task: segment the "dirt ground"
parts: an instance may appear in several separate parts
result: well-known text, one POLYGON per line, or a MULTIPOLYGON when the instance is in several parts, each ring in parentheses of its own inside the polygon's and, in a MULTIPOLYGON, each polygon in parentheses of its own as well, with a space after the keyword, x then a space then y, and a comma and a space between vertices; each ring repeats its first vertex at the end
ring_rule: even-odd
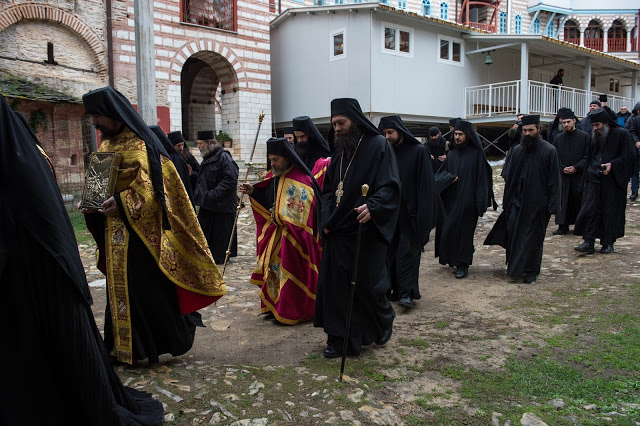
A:
MULTIPOLYGON (((608 255, 582 255, 572 249, 582 241, 574 235, 556 236, 550 235, 556 228, 552 216, 545 240, 542 270, 537 283, 529 285, 506 277, 505 252, 501 247, 489 247, 481 245, 499 214, 491 209, 480 219, 476 233, 474 261, 465 280, 455 280, 453 269, 440 265, 433 255, 433 241, 428 244, 422 257, 420 271, 420 289, 422 297, 410 311, 393 303, 397 313, 392 340, 384 347, 370 347, 363 349, 361 359, 397 359, 396 367, 387 367, 385 373, 389 377, 405 375, 407 367, 427 359, 444 360, 479 369, 499 369, 514 351, 525 355, 529 347, 521 342, 559 333, 566 326, 562 323, 552 326, 533 320, 531 311, 513 301, 534 300, 538 306, 549 303, 550 309, 557 309, 557 290, 586 287, 601 282, 594 292, 616 292, 616 288, 607 284, 614 280, 625 282, 637 282, 640 272, 637 251, 640 246, 639 203, 629 203, 627 209, 627 235, 615 244, 615 252, 608 255), (427 342, 428 346, 419 351, 404 350, 409 342, 427 342)), ((186 362, 197 362, 212 366, 247 365, 261 367, 272 366, 297 367, 312 354, 320 355, 325 346, 325 333, 309 323, 292 326, 277 326, 259 315, 260 303, 256 287, 248 283, 255 259, 255 227, 249 208, 241 212, 239 223, 239 256, 228 265, 225 277, 229 292, 216 304, 200 311, 207 328, 197 330, 194 348, 181 358, 186 362)), ((391 398, 401 402, 411 402, 420 394, 438 385, 456 389, 450 379, 426 374, 407 381, 397 382, 390 388, 391 398)), ((95 269, 92 247, 83 246, 81 250, 94 297, 94 313, 101 330, 104 319, 105 288, 101 281, 105 278, 95 269)), ((494 167, 494 187, 498 201, 502 200, 502 180, 499 176, 500 168, 494 167)), ((455 394, 440 402, 445 405, 458 403, 455 394)))

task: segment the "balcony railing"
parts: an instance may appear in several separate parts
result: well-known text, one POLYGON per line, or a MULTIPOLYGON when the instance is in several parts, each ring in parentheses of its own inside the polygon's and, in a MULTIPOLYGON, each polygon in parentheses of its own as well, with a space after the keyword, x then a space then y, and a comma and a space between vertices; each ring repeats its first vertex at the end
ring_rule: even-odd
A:
POLYGON ((476 22, 469 22, 463 25, 467 25, 470 27, 486 31, 492 33, 496 33, 497 31, 497 25, 488 24, 476 22))
POLYGON ((181 22, 189 23, 218 29, 222 29, 232 31, 237 31, 236 6, 236 0, 181 0, 181 22))
POLYGON ((609 38, 608 41, 608 51, 611 52, 626 52, 627 46, 627 38, 609 38))
MULTIPOLYGON (((520 113, 521 84, 519 80, 513 81, 469 87, 465 89, 465 111, 466 117, 492 117, 502 115, 514 115, 520 113)), ((602 93, 563 86, 561 87, 545 83, 529 80, 527 84, 528 102, 528 113, 554 117, 560 107, 570 107, 578 117, 584 117, 588 112, 588 107, 591 100, 597 99, 602 93)), ((608 94, 608 105, 612 110, 617 111, 624 105, 634 105, 635 101, 629 98, 608 94)))
POLYGON ((573 43, 571 44, 579 45, 580 43, 580 38, 565 38, 564 41, 568 43, 573 43))
POLYGON ((593 38, 589 39, 585 38, 584 43, 585 47, 600 51, 603 51, 603 39, 601 38, 593 38))
POLYGON ((489 117, 497 115, 514 114, 518 111, 518 104, 520 96, 520 81, 514 81, 470 87, 465 89, 465 113, 467 117, 472 116, 484 116, 489 117))

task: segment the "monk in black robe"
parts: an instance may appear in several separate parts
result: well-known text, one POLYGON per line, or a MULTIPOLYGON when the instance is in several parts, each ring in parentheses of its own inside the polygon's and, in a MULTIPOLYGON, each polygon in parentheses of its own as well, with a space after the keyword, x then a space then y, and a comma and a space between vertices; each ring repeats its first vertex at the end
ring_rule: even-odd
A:
POLYGON ((0 312, 0 337, 3 343, 0 358, 3 367, 0 382, 0 425, 162 425, 164 416, 162 405, 147 393, 124 387, 113 368, 91 310, 92 300, 71 223, 58 188, 51 165, 36 144, 35 136, 11 110, 4 97, 0 101, 0 226, 0 280, 2 284, 4 305, 0 312))
POLYGON ((409 308, 414 306, 413 300, 421 298, 418 281, 421 252, 428 241, 430 232, 435 226, 442 209, 441 199, 436 191, 430 155, 425 146, 416 139, 406 127, 399 116, 382 117, 378 127, 393 147, 399 169, 401 184, 401 198, 398 222, 391 245, 388 251, 388 262, 391 279, 391 292, 389 299, 399 301, 399 305, 409 308))
POLYGON ((124 96, 108 85, 82 96, 86 112, 103 136, 99 152, 116 152, 122 157, 116 176, 115 191, 98 210, 83 209, 88 227, 99 248, 98 268, 107 276, 107 305, 105 311, 105 342, 109 351, 118 361, 132 364, 137 360, 148 359, 150 364, 157 363, 161 354, 167 353, 177 356, 186 353, 193 344, 196 326, 203 326, 200 315, 197 310, 214 302, 226 292, 223 280, 215 264, 187 193, 174 165, 163 146, 124 96))
POLYGON ((323 229, 323 249, 319 276, 314 326, 323 327, 328 336, 324 357, 330 358, 342 356, 342 352, 356 244, 356 235, 361 224, 362 228, 352 315, 347 355, 360 355, 361 347, 373 343, 384 344, 390 339, 395 313, 386 295, 390 287, 390 279, 386 264, 387 250, 395 231, 399 212, 400 192, 400 180, 393 149, 379 131, 364 115, 356 99, 334 99, 331 104, 332 129, 330 129, 329 140, 335 135, 335 151, 332 156, 332 161, 327 171, 322 194, 321 216, 319 229, 323 229), (369 191, 365 201, 360 190, 364 184, 369 185, 369 191))
POLYGON ((465 278, 468 273, 468 268, 472 263, 474 250, 473 239, 478 217, 482 216, 493 201, 492 176, 492 170, 486 159, 479 137, 469 122, 458 119, 455 125, 454 132, 455 143, 451 145, 446 159, 436 176, 436 184, 439 189, 444 207, 446 218, 436 229, 435 254, 441 264, 456 267, 455 278, 465 278))
POLYGON ((593 132, 593 128, 591 122, 591 112, 601 108, 601 102, 598 100, 592 100, 589 105, 589 111, 587 114, 580 122, 579 128, 587 133, 591 136, 593 132))
POLYGON ((626 190, 630 177, 635 169, 636 151, 632 138, 628 131, 618 126, 615 121, 615 114, 609 108, 601 108, 589 114, 593 129, 593 135, 587 154, 582 206, 577 217, 573 234, 583 236, 584 243, 574 248, 580 252, 591 254, 595 252, 594 243, 598 237, 602 246, 599 253, 608 254, 613 252, 616 239, 623 237, 625 228, 626 190))
POLYGON ((210 131, 198 131, 197 143, 203 158, 194 191, 195 204, 199 206, 198 219, 215 261, 219 264, 224 264, 227 250, 229 248, 229 257, 237 257, 237 231, 234 227, 239 199, 237 193, 239 169, 229 152, 223 148, 214 138, 214 132, 210 131))
POLYGON ((590 139, 589 135, 585 132, 576 128, 576 118, 572 110, 566 108, 559 112, 559 121, 563 127, 563 132, 557 135, 552 143, 558 152, 560 160, 562 186, 561 205, 560 209, 555 216, 555 221, 559 227, 552 235, 563 235, 569 233, 569 225, 574 224, 582 202, 583 170, 585 166, 587 151, 590 139))
POLYGON ((425 144, 431 157, 432 168, 434 175, 438 170, 446 158, 446 154, 448 150, 448 143, 437 127, 433 126, 429 130, 427 142, 425 144))
POLYGON ((175 149, 185 161, 187 165, 187 169, 192 190, 195 188, 198 173, 200 167, 198 162, 194 156, 190 152, 188 143, 185 140, 181 131, 174 131, 167 134, 167 138, 171 141, 175 149))
POLYGON ((186 161, 175 148, 173 144, 164 133, 160 126, 154 125, 156 126, 149 126, 167 152, 177 171, 191 201, 193 204, 193 192, 188 169, 186 161))
POLYGON ((325 158, 330 156, 330 151, 329 144, 325 140, 311 119, 307 116, 301 116, 293 119, 293 130, 296 140, 295 150, 298 155, 303 161, 308 169, 315 175, 316 171, 314 167, 318 159, 325 158))
POLYGON ((505 188, 503 202, 503 211, 485 241, 486 245, 500 245, 506 248, 507 275, 518 279, 524 275, 524 283, 535 283, 540 272, 545 234, 551 214, 557 213, 560 207, 561 185, 559 157, 556 150, 552 145, 540 138, 539 115, 524 116, 522 122, 522 142, 510 150, 504 165, 503 176, 505 180, 505 188))

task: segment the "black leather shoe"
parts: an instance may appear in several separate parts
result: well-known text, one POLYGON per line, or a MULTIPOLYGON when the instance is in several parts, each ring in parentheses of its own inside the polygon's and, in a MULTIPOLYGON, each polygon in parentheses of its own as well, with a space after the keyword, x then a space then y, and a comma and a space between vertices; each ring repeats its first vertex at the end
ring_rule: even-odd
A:
POLYGON ((614 250, 613 244, 608 244, 604 246, 603 245, 599 252, 602 254, 609 254, 613 252, 614 250))
POLYGON ((455 278, 457 279, 461 279, 467 277, 468 273, 468 267, 457 267, 456 273, 455 274, 455 278))
POLYGON ((335 350, 336 349, 332 346, 328 346, 323 352, 324 357, 329 359, 334 358, 341 357, 342 355, 342 353, 335 350))
POLYGON ((528 284, 535 283, 537 279, 538 274, 534 272, 527 272, 524 277, 523 282, 528 284))
POLYGON ((593 242, 584 241, 582 244, 573 248, 577 251, 589 254, 591 254, 595 253, 594 244, 593 242))
POLYGON ((551 234, 553 235, 564 235, 569 233, 569 227, 560 225, 558 229, 551 234))
POLYGON ((630 197, 629 195, 629 200, 634 201, 638 198, 638 193, 631 193, 630 197))
POLYGON ((384 331, 383 335, 380 339, 375 342, 378 346, 384 345, 389 341, 392 335, 392 326, 391 326, 386 330, 384 331))
POLYGON ((399 305, 408 308, 412 308, 414 307, 414 303, 410 297, 404 297, 400 299, 398 303, 399 305))

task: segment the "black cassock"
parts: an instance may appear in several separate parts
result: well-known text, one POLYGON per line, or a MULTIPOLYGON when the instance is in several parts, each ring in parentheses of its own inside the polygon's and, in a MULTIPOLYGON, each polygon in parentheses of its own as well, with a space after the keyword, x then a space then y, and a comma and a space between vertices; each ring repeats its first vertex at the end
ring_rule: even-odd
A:
POLYGON ((469 140, 462 149, 452 144, 445 161, 436 175, 436 186, 443 180, 457 176, 458 180, 448 186, 440 193, 446 217, 441 225, 436 228, 435 254, 441 264, 458 267, 471 265, 474 251, 473 240, 478 218, 484 214, 492 198, 492 172, 481 148, 469 140))
MULTIPOLYGON (((234 225, 238 202, 237 190, 239 169, 229 152, 217 146, 213 152, 205 156, 201 165, 194 193, 194 198, 196 205, 200 206, 198 217, 199 221, 215 262, 219 264, 224 262, 228 246, 234 225)), ((229 257, 237 257, 237 231, 234 231, 234 237, 232 242, 229 257)))
POLYGON ((15 117, 3 97, 0 101, 0 227, 0 280, 2 284, 4 305, 0 312, 0 336, 2 340, 0 386, 0 425, 41 425, 58 424, 81 425, 161 425, 164 417, 162 405, 146 393, 124 387, 113 368, 91 311, 91 298, 72 227, 51 169, 36 147, 35 138, 15 117))
POLYGON ((589 239, 599 238, 602 244, 613 244, 616 239, 624 236, 625 226, 626 193, 628 183, 634 169, 637 154, 632 138, 628 131, 616 126, 612 126, 604 146, 600 151, 594 148, 593 143, 589 144, 585 174, 585 186, 582 206, 577 218, 574 233, 589 239), (610 162, 612 166, 609 174, 603 176, 599 171, 599 165, 610 162), (593 219, 592 215, 595 212, 597 217, 593 219))
POLYGON ((441 215, 442 205, 439 196, 436 192, 429 151, 423 145, 406 139, 402 144, 393 146, 397 161, 401 184, 401 199, 399 216, 395 234, 388 253, 393 292, 398 298, 409 297, 413 299, 420 299, 418 280, 421 250, 428 243, 430 232, 435 226, 441 215))
POLYGON ((430 138, 428 140, 424 145, 426 146, 430 155, 434 157, 431 161, 432 165, 432 170, 434 174, 438 171, 440 167, 443 162, 438 159, 438 157, 444 155, 446 152, 447 142, 445 138, 441 135, 439 139, 434 140, 430 138))
POLYGON ((512 277, 520 277, 526 272, 534 272, 539 275, 545 234, 551 214, 557 213, 560 207, 561 186, 560 163, 556 149, 546 141, 539 139, 537 145, 530 154, 526 152, 521 144, 512 148, 507 157, 502 175, 506 181, 503 202, 503 211, 483 244, 488 245, 502 245, 506 250, 507 274, 512 277))
POLYGON ((555 216, 555 222, 559 225, 569 225, 574 224, 582 202, 583 173, 587 158, 587 151, 590 140, 589 134, 577 128, 575 131, 569 133, 563 132, 557 135, 553 142, 553 144, 558 152, 560 162, 562 186, 561 205, 560 209, 555 216), (577 171, 573 174, 565 174, 561 170, 572 165, 577 171))
POLYGON ((319 229, 329 229, 329 234, 323 234, 323 253, 319 274, 314 321, 315 327, 322 327, 329 336, 329 343, 339 350, 342 346, 349 300, 350 284, 356 247, 356 236, 358 227, 357 214, 353 209, 363 204, 361 186, 366 183, 370 187, 366 202, 372 218, 362 226, 361 242, 348 350, 349 354, 358 355, 362 345, 369 345, 382 337, 385 330, 392 325, 395 313, 386 295, 391 283, 386 263, 387 249, 393 237, 398 217, 400 197, 400 181, 395 156, 390 145, 383 136, 367 132, 363 139, 345 178, 344 176, 349 160, 344 158, 342 168, 344 191, 340 204, 336 207, 336 192, 340 179, 340 154, 334 154, 324 181, 319 229))

